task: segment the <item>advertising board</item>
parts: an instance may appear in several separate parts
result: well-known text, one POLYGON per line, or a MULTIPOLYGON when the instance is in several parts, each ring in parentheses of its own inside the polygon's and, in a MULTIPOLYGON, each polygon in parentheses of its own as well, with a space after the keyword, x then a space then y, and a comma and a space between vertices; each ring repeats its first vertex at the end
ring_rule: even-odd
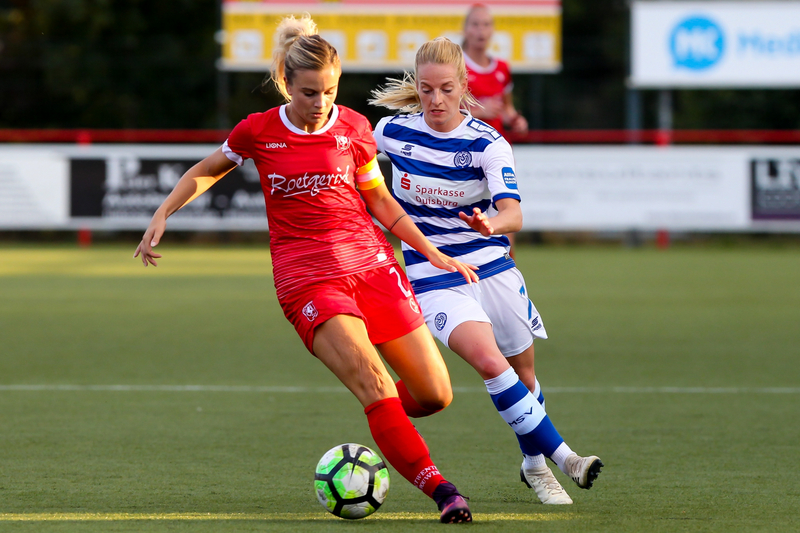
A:
MULTIPOLYGON (((371 2, 359 0, 285 2, 278 0, 225 0, 222 5, 223 15, 223 55, 219 65, 223 70, 268 72, 272 60, 275 28, 285 15, 309 13, 317 24, 321 35, 337 49, 345 71, 396 71, 413 68, 414 55, 421 44, 442 35, 460 44, 465 14, 475 2, 450 0, 437 2, 418 0, 371 2)), ((490 53, 508 61, 515 72, 557 72, 561 66, 561 0, 489 0, 481 3, 489 6, 494 17, 495 27, 490 53)))
POLYGON ((634 1, 631 7, 631 85, 640 88, 703 87, 800 87, 800 1, 706 1, 702 2, 684 1, 634 1))
MULTIPOLYGON (((800 232, 800 148, 743 146, 739 147, 567 146, 515 145, 516 177, 522 200, 524 231, 617 231, 662 229, 680 231, 777 231, 800 232)), ((211 145, 93 145, 85 148, 72 145, 0 145, 0 229, 57 229, 142 230, 184 172, 218 147, 211 145)), ((267 231, 266 205, 257 172, 249 160, 169 219, 169 229, 200 231, 267 231)), ((392 171, 387 159, 381 166, 384 174, 392 171)))

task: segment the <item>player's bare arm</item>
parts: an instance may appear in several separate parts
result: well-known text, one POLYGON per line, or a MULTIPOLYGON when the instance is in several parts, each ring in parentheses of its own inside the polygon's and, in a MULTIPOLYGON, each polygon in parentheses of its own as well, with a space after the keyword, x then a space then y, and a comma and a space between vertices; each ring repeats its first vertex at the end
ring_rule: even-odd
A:
POLYGON ((360 191, 370 211, 377 220, 392 233, 422 254, 436 267, 451 272, 460 272, 468 283, 477 282, 479 278, 475 271, 477 267, 459 261, 442 254, 420 231, 387 189, 386 185, 383 183, 374 188, 360 191))
POLYGON ((157 266, 157 259, 163 257, 152 249, 158 244, 166 229, 166 219, 175 212, 199 196, 234 168, 236 164, 227 158, 220 148, 210 155, 189 169, 180 179, 173 190, 156 211, 144 235, 133 256, 134 258, 140 255, 144 266, 152 265, 157 266))
POLYGON ((503 115, 506 106, 502 98, 496 98, 487 98, 481 101, 479 105, 475 105, 469 106, 469 110, 473 117, 483 120, 491 120, 503 115))
POLYGON ((460 218, 466 222, 471 228, 487 237, 496 234, 503 234, 516 232, 520 230, 522 226, 522 215, 518 200, 510 198, 502 198, 495 203, 499 214, 493 217, 489 217, 478 208, 474 208, 473 215, 467 215, 464 213, 459 213, 460 218))
POLYGON ((516 133, 526 133, 528 130, 528 123, 524 116, 517 111, 513 102, 513 98, 511 93, 506 93, 503 98, 504 107, 503 116, 503 122, 505 127, 516 133))

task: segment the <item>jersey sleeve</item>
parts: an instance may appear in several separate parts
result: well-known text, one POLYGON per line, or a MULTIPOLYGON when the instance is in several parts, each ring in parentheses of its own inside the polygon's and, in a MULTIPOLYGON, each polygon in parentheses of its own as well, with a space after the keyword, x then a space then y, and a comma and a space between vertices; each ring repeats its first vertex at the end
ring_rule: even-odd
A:
POLYGON ((240 166, 243 164, 245 159, 252 158, 251 150, 254 145, 251 125, 248 117, 237 124, 231 132, 228 138, 222 145, 222 150, 226 157, 240 166))
POLYGON ((503 94, 511 94, 513 90, 514 86, 513 80, 510 69, 509 64, 503 61, 500 65, 506 81, 503 88, 503 94))
POLYGON ((384 154, 386 153, 385 148, 384 136, 383 135, 384 128, 389 121, 391 117, 384 117, 377 124, 373 133, 374 138, 376 142, 377 151, 384 154))
POLYGON ((360 127, 360 130, 353 140, 354 148, 353 156, 357 169, 355 175, 355 181, 359 190, 368 190, 377 187, 385 181, 380 169, 377 158, 377 145, 368 122, 364 117, 363 123, 360 127))
POLYGON ((511 147, 505 139, 499 139, 492 143, 484 152, 484 158, 482 166, 487 179, 493 206, 499 199, 510 198, 520 201, 515 171, 515 164, 511 147))

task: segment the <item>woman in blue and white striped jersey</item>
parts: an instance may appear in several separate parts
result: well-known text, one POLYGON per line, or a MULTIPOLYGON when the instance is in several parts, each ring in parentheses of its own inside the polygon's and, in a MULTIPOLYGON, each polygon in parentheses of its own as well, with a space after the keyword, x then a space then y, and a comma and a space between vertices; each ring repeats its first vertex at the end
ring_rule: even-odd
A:
MULTIPOLYGON (((509 241, 503 234, 520 231, 522 216, 511 147, 495 129, 471 116, 465 107, 478 104, 467 89, 467 74, 461 48, 444 37, 425 43, 416 53, 415 72, 374 91, 370 103, 403 112, 380 120, 374 132, 379 150, 390 158, 393 169, 393 195, 425 235, 442 253, 479 268, 480 283, 468 285, 459 274, 442 274, 419 253, 403 244, 406 270, 432 334, 476 369, 483 379, 497 409, 516 434, 523 454, 520 476, 545 504, 572 504, 572 500, 544 462, 547 456, 582 488, 590 488, 604 463, 596 456, 580 457, 568 447, 553 425, 544 408, 544 398, 534 372, 534 338, 548 338, 540 316, 528 296, 524 279, 509 254, 509 241)), ((412 391, 400 384, 401 399, 410 417, 431 414, 415 404, 412 391)))

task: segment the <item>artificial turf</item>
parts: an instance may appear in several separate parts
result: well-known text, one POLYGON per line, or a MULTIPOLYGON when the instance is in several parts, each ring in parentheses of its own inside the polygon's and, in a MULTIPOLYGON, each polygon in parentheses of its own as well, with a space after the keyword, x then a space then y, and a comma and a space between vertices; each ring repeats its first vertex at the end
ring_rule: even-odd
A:
MULTIPOLYGON (((163 246, 160 267, 144 269, 124 247, 0 247, 0 531, 423 531, 450 526, 437 524, 434 505, 392 470, 392 484, 386 504, 371 518, 354 522, 331 518, 316 501, 312 488, 315 462, 329 447, 347 441, 374 446, 360 405, 302 345, 276 304, 266 248, 163 246)), ((561 507, 541 506, 518 479, 519 454, 514 436, 495 411, 475 371, 444 349, 456 394, 452 405, 432 418, 415 420, 442 472, 470 497, 477 530, 488 531, 791 531, 800 530, 800 490, 796 485, 800 430, 800 250, 796 247, 674 247, 668 250, 583 247, 517 247, 517 259, 551 339, 537 342, 537 373, 544 388, 548 413, 569 444, 580 454, 598 454, 607 464, 592 490, 584 491, 556 472, 576 503, 561 507)))

